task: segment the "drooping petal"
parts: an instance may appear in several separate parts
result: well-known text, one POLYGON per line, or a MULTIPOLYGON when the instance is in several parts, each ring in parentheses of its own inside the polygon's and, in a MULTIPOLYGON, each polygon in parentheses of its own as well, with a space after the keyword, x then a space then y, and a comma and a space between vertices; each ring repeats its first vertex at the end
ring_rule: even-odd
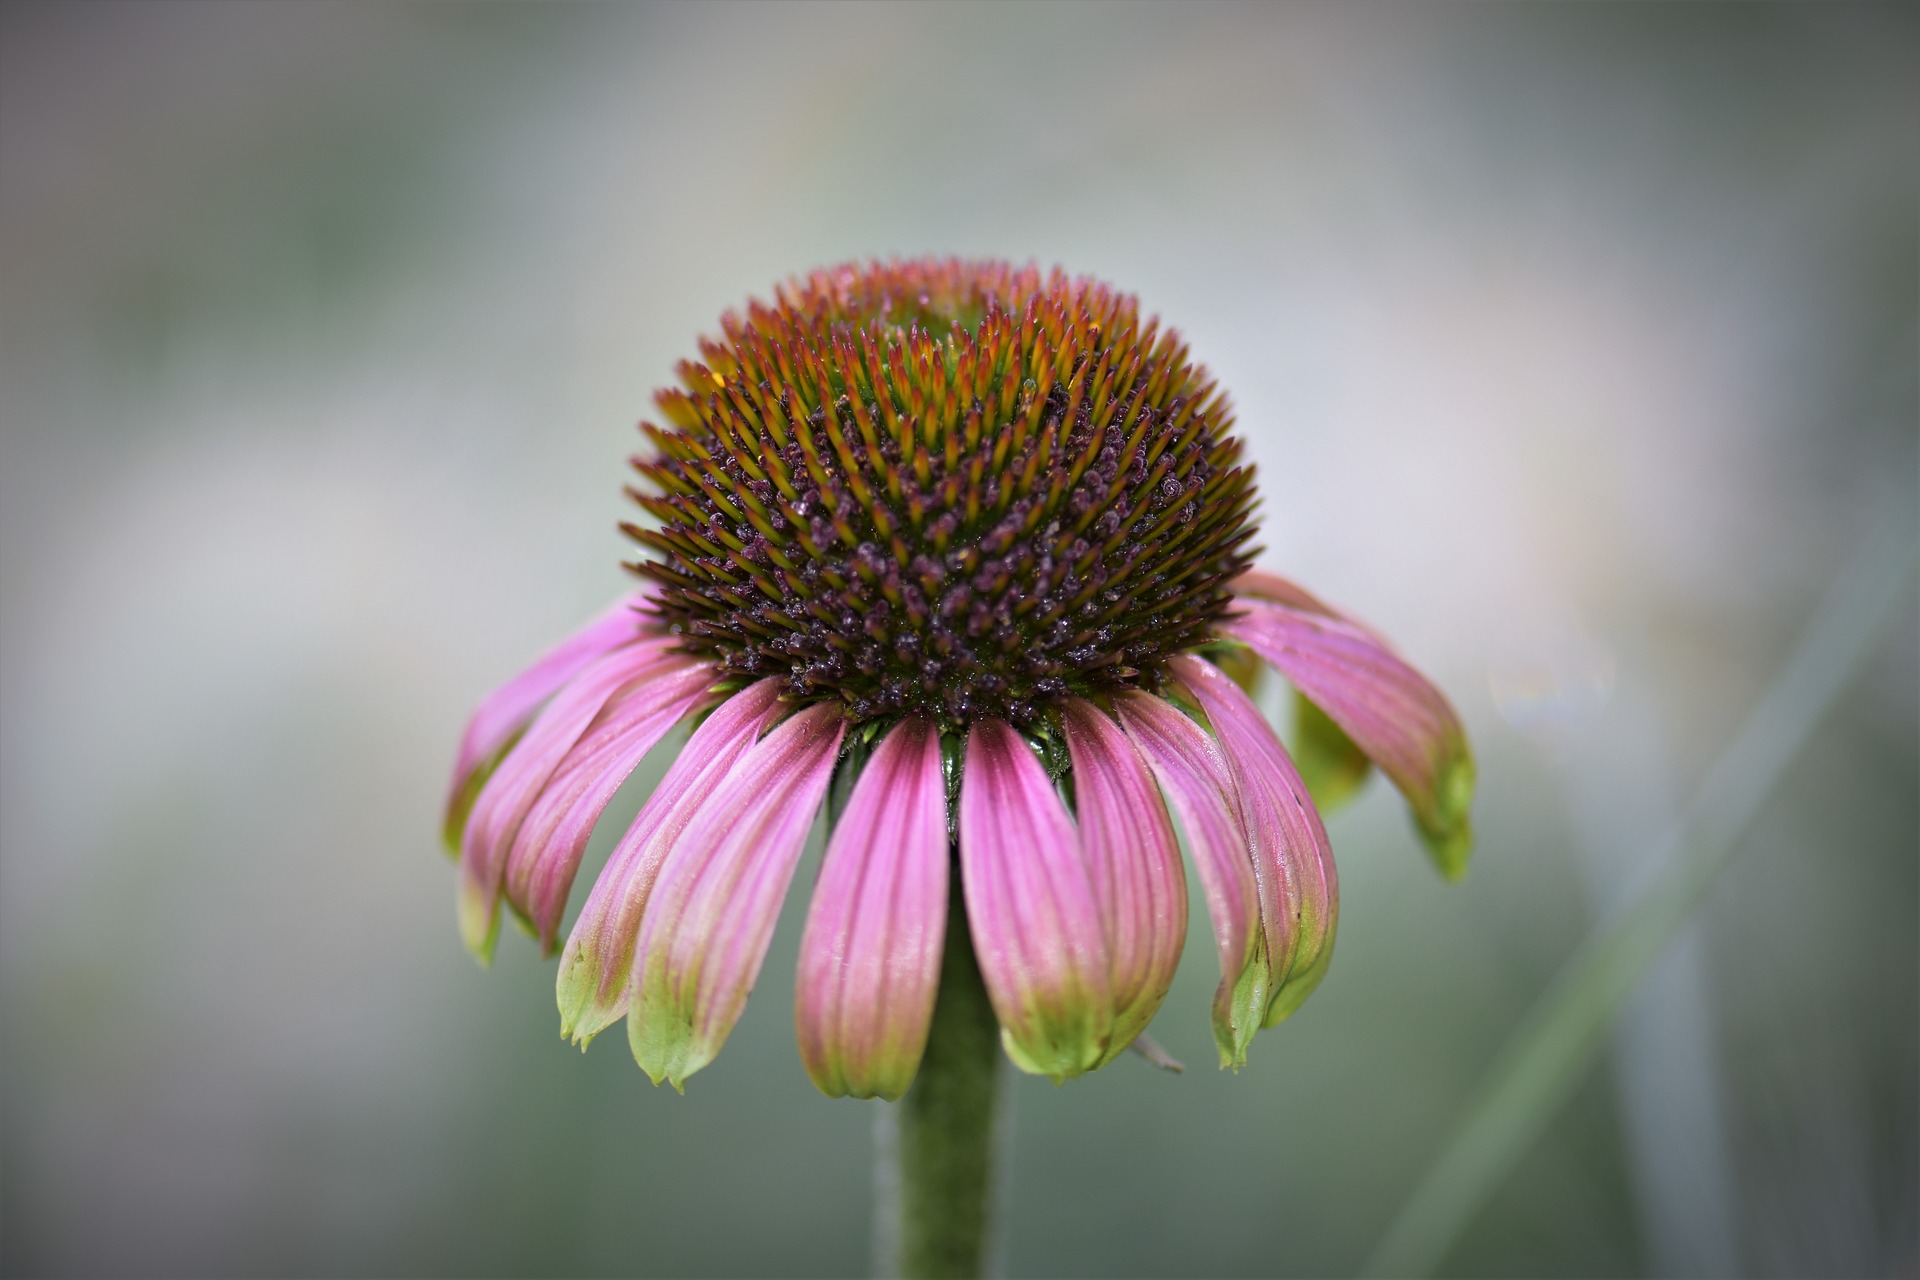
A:
POLYGON ((1263 931, 1275 980, 1266 1015, 1267 1026, 1291 1012, 1321 978, 1331 953, 1337 919, 1337 878, 1325 829, 1294 766, 1260 710, 1226 674, 1200 659, 1182 656, 1171 661, 1171 670, 1191 691, 1210 720, 1235 786, 1238 815, 1249 842, 1261 898, 1263 931))
MULTIPOLYGON (((1356 795, 1371 775, 1371 762, 1358 745, 1313 702, 1295 690, 1292 695, 1294 730, 1291 739, 1291 753, 1313 800, 1324 816, 1356 795)), ((1250 655, 1251 650, 1237 650, 1250 655)))
POLYGON ((602 656, 557 693, 506 756, 481 791, 462 833, 458 902, 461 933, 467 945, 482 962, 489 961, 498 930, 498 899, 506 860, 522 822, 559 765, 611 700, 668 672, 682 670, 689 660, 671 652, 665 639, 647 639, 602 656))
POLYGON ((739 692, 715 709, 693 734, 611 855, 589 893, 562 954, 556 988, 563 1033, 583 1045, 626 1014, 632 961, 643 913, 662 862, 716 786, 786 709, 777 700, 786 680, 769 677, 739 692))
POLYGON ((679 720, 707 700, 716 674, 711 665, 689 659, 677 667, 663 663, 659 676, 607 705, 591 728, 569 750, 520 825, 508 857, 504 886, 508 900, 535 925, 543 951, 549 953, 582 855, 603 810, 640 761, 679 720))
POLYGON ((1112 1037, 1113 1011, 1107 950, 1099 912, 1067 809, 1031 750, 1009 724, 991 718, 976 723, 969 736, 960 794, 959 837, 964 897, 977 959, 1011 1059, 1023 1070, 1061 1080, 1090 1070, 1100 1062, 1112 1037))
POLYGON ((837 704, 819 703, 800 711, 751 748, 710 794, 661 868, 642 921, 629 1009, 629 1038, 636 1060, 656 1084, 667 1079, 677 1088, 716 1056, 741 1012, 764 958, 781 904, 832 773, 845 727, 837 704))
POLYGON ((947 913, 949 853, 945 784, 938 731, 917 715, 903 721, 885 737, 859 777, 831 838, 811 903, 800 952, 796 996, 796 1023, 801 1056, 811 1079, 828 1096, 899 1098, 911 1083, 924 1051, 936 994, 947 913))
POLYGON ((1366 629, 1346 620, 1264 600, 1243 598, 1244 613, 1228 620, 1221 629, 1226 636, 1246 643, 1313 701, 1358 745, 1407 798, 1417 827, 1441 871, 1450 879, 1464 874, 1471 846, 1470 810, 1475 770, 1461 721, 1440 691, 1366 629))
POLYGON ((1214 1036, 1222 1067, 1244 1064, 1249 1043, 1263 1024, 1269 1002, 1270 976, 1260 919, 1260 897, 1247 838, 1236 814, 1234 780, 1215 740, 1179 710, 1151 694, 1132 692, 1115 695, 1114 704, 1123 726, 1153 772, 1185 830, 1214 929, 1221 976, 1212 1007, 1214 1036))
MULTIPOLYGON (((1324 815, 1356 795, 1371 773, 1371 761, 1357 745, 1313 703, 1295 690, 1294 731, 1290 750, 1314 800, 1324 815)), ((1247 570, 1233 581, 1236 595, 1275 603, 1307 613, 1340 620, 1378 638, 1378 633, 1351 615, 1330 606, 1290 579, 1260 570, 1247 570)), ((1212 658, 1251 694, 1256 690, 1235 665, 1240 650, 1224 658, 1212 658)), ((1246 656, 1258 666, 1260 659, 1249 652, 1246 656)))
POLYGON ((1310 613, 1352 621, 1298 584, 1282 576, 1265 571, 1255 569, 1242 572, 1231 584, 1233 592, 1239 597, 1265 600, 1310 613))
POLYGON ((643 591, 625 597, 598 617, 541 655, 529 668, 485 697, 464 728, 446 804, 443 836, 449 848, 457 853, 463 824, 496 759, 529 722, 542 703, 601 656, 636 639, 643 621, 636 611, 651 593, 643 591))
POLYGON ((1124 731, 1092 702, 1071 698, 1063 706, 1063 722, 1072 765, 1081 850, 1104 925, 1115 1019, 1108 1059, 1124 1051, 1152 1020, 1172 980, 1186 935, 1187 896, 1178 843, 1158 787, 1124 731))

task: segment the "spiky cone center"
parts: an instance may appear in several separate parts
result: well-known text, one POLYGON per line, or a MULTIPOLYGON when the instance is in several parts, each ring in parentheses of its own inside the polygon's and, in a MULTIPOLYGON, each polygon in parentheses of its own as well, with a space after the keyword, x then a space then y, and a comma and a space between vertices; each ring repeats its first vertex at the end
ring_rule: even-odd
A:
POLYGON ((678 367, 679 385, 656 396, 665 424, 641 423, 654 451, 633 461, 645 484, 629 492, 657 524, 624 528, 654 555, 630 566, 658 585, 653 610, 683 650, 715 662, 734 683, 781 675, 796 700, 837 700, 852 724, 921 711, 955 732, 986 716, 1029 727, 1061 698, 1160 686, 1168 658, 1202 644, 1230 606, 1230 581, 1250 563, 1256 496, 1225 398, 1176 333, 1140 316, 1136 300, 1096 282, 993 262, 922 260, 818 271, 721 320, 722 337, 701 343, 702 360, 678 367))

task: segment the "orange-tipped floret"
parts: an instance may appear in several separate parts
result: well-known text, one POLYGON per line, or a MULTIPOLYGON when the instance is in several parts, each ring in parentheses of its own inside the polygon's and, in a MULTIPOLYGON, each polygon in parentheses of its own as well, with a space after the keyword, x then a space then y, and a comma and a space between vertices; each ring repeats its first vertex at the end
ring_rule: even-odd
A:
POLYGON ((1141 316, 1135 299, 1092 280, 989 261, 923 259, 819 270, 722 319, 722 338, 701 343, 704 362, 680 366, 681 385, 656 397, 667 425, 641 424, 657 451, 633 464, 650 485, 632 494, 659 526, 626 530, 657 555, 631 567, 659 585, 654 607, 683 651, 718 662, 737 683, 780 674, 798 699, 839 699, 850 722, 921 711, 953 730, 993 716, 1028 725, 1059 699, 1160 685, 1168 658, 1201 645, 1232 604, 1231 581, 1250 564, 1255 494, 1224 397, 1175 332, 1141 316))

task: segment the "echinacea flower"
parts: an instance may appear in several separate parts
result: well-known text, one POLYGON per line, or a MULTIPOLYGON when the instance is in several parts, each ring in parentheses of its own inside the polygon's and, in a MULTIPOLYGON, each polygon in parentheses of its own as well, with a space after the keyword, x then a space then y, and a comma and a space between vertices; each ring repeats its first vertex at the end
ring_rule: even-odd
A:
POLYGON ((659 401, 631 495, 652 521, 624 528, 650 554, 631 566, 644 584, 484 701, 465 731, 448 804, 447 835, 459 855, 459 922, 468 946, 490 957, 503 902, 559 961, 562 1032, 583 1043, 625 1016, 633 1054, 651 1078, 680 1086, 723 1046, 759 973, 780 908, 823 806, 832 821, 801 944, 796 1008, 801 1058, 825 1093, 898 1098, 916 1076, 933 1012, 953 894, 1011 1060, 1059 1081, 1106 1064, 1141 1036, 1169 989, 1189 918, 1181 830, 1211 919, 1221 975, 1211 1018, 1221 1064, 1244 1063, 1253 1034, 1294 1011, 1327 971, 1339 899, 1327 834, 1302 772, 1240 682, 1264 660, 1304 699, 1302 762, 1329 785, 1349 788, 1370 761, 1400 790, 1443 873, 1464 870, 1473 772, 1461 724, 1443 696, 1371 630, 1284 579, 1251 570, 1256 494, 1225 398, 1176 334, 1101 283, 992 262, 922 260, 821 270, 724 320, 659 401), (584 849, 610 797, 649 751, 683 724, 692 734, 596 879, 562 948, 561 923, 584 849))

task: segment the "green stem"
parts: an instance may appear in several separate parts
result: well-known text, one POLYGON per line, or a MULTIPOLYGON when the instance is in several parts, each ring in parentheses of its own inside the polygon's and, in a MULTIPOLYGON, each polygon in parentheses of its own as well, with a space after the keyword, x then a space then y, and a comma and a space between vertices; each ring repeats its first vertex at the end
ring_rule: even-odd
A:
POLYGON ((980 1276, 983 1271, 994 1173, 994 1118, 1000 1055, 997 1024, 971 946, 965 914, 956 883, 949 915, 940 983, 926 1052, 911 1089, 897 1107, 898 1274, 913 1280, 980 1276))

